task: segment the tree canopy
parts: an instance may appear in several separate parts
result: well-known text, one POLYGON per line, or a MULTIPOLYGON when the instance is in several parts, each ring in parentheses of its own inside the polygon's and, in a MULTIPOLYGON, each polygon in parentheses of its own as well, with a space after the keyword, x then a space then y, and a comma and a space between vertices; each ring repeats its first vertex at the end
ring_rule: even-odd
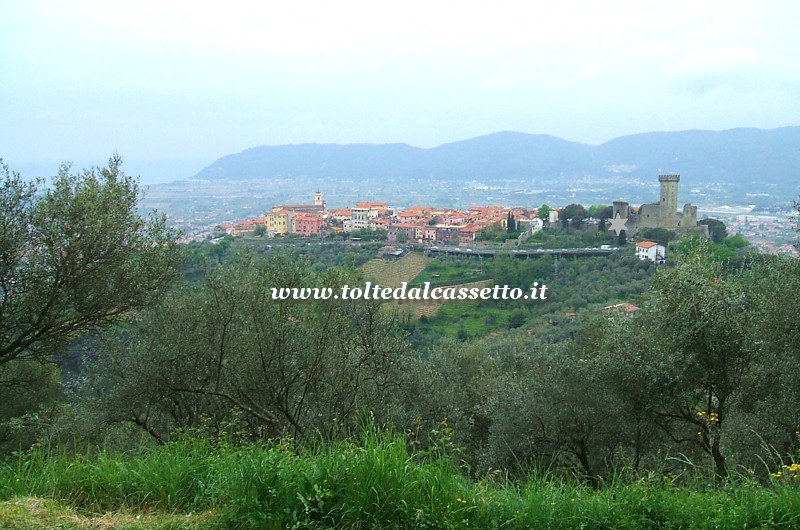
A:
POLYGON ((180 257, 176 244, 176 234, 165 226, 165 217, 153 215, 146 221, 137 212, 139 190, 137 181, 121 171, 122 158, 115 154, 106 167, 89 169, 74 175, 69 164, 62 165, 51 186, 45 188, 43 180, 27 182, 3 163, 0 172, 0 312, 0 367, 15 359, 49 360, 58 347, 79 333, 89 331, 149 302, 175 276, 180 257))
POLYGON ((728 236, 727 229, 724 223, 720 220, 708 218, 709 219, 704 219, 698 222, 699 225, 704 225, 708 226, 709 236, 714 243, 720 243, 728 236))

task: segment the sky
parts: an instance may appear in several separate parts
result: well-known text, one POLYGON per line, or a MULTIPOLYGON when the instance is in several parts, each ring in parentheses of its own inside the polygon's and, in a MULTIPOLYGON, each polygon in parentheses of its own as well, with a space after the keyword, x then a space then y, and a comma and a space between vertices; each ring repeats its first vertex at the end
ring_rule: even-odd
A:
POLYGON ((53 174, 62 160, 79 166, 102 165, 114 151, 122 155, 127 173, 140 175, 143 183, 188 178, 219 157, 256 146, 296 143, 404 143, 425 148, 504 130, 551 135, 595 145, 617 137, 641 132, 746 127, 771 128, 800 124, 800 1, 780 1, 578 1, 308 1, 221 2, 0 0, 0 158, 22 174, 53 174))

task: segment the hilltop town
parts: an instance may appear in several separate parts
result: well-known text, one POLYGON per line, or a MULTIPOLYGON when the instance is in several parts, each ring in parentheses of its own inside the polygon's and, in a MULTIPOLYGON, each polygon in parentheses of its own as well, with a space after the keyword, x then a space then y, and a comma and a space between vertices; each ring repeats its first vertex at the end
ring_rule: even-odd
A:
POLYGON ((506 231, 537 231, 542 229, 545 222, 557 221, 558 210, 552 209, 547 219, 540 219, 536 209, 499 206, 474 206, 461 210, 421 206, 399 209, 379 201, 360 202, 349 208, 326 209, 322 192, 316 192, 314 204, 298 205, 278 205, 261 217, 251 218, 235 223, 221 223, 220 229, 233 236, 247 235, 259 232, 271 237, 295 234, 308 237, 339 232, 350 233, 362 230, 386 231, 389 242, 424 242, 477 241, 481 232, 494 225, 506 231))
MULTIPOLYGON (((425 205, 397 208, 384 201, 361 201, 350 207, 328 208, 322 192, 315 191, 313 203, 277 205, 262 215, 235 222, 224 222, 215 226, 215 235, 282 237, 291 235, 306 237, 326 236, 339 233, 346 234, 363 231, 383 232, 390 243, 437 244, 458 244, 490 239, 502 240, 502 233, 511 238, 533 234, 547 227, 593 225, 604 224, 607 220, 620 217, 626 220, 626 235, 632 238, 645 229, 666 229, 678 235, 697 234, 709 237, 708 226, 699 219, 697 206, 686 203, 679 211, 678 204, 679 175, 659 175, 660 197, 658 202, 632 206, 626 201, 614 201, 612 206, 593 207, 587 211, 582 206, 573 204, 559 207, 551 207, 545 204, 538 208, 518 206, 484 205, 469 206, 462 209, 425 205)), ((750 230, 761 227, 761 219, 750 215, 722 216, 733 232, 750 236, 750 230)), ((778 246, 756 242, 761 252, 795 254, 796 250, 786 245, 778 246)))
POLYGON ((490 232, 495 239, 509 233, 521 237, 537 232, 546 226, 561 221, 564 226, 580 227, 585 224, 602 224, 601 229, 605 228, 605 221, 611 218, 621 218, 625 223, 630 222, 625 231, 634 235, 642 228, 658 228, 682 234, 696 233, 709 237, 708 227, 697 223, 697 208, 689 204, 684 205, 682 214, 677 211, 679 175, 660 175, 661 192, 659 202, 635 208, 623 201, 615 201, 613 207, 595 207, 594 211, 588 211, 580 205, 572 204, 564 208, 552 208, 544 204, 539 209, 499 206, 472 206, 463 210, 418 206, 405 209, 397 209, 378 201, 360 202, 349 208, 327 209, 322 192, 315 192, 313 204, 278 205, 261 217, 251 218, 234 224, 224 223, 217 227, 227 234, 235 236, 258 234, 273 237, 294 234, 306 237, 321 236, 336 232, 351 233, 364 230, 386 232, 388 242, 402 243, 432 244, 436 242, 475 242, 490 232))

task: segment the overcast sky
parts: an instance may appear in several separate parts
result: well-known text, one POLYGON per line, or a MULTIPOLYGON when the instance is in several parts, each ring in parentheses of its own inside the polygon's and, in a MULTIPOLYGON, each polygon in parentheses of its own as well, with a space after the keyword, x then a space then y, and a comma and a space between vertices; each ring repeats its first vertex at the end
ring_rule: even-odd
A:
POLYGON ((424 148, 503 130, 549 134, 594 145, 624 135, 647 131, 800 125, 800 1, 782 1, 481 1, 292 1, 190 3, 82 1, 13 1, 0 3, 0 154, 14 169, 43 168, 68 159, 80 164, 101 164, 116 150, 123 156, 129 173, 139 173, 144 181, 188 177, 221 156, 259 145, 314 142, 402 142, 424 148))

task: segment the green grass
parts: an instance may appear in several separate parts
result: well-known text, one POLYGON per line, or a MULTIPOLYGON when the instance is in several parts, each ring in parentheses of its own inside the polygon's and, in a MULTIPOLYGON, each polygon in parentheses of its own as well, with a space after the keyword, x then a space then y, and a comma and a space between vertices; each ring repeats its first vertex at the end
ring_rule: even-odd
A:
POLYGON ((485 265, 483 271, 480 262, 475 258, 468 262, 465 257, 458 261, 454 260, 448 262, 446 258, 440 258, 430 261, 424 269, 409 283, 412 285, 422 285, 426 282, 430 282, 433 285, 438 285, 455 282, 464 283, 468 283, 478 279, 485 279, 490 268, 490 265, 485 265))
POLYGON ((429 318, 427 326, 445 336, 456 337, 461 328, 471 337, 483 336, 500 329, 507 329, 508 316, 517 308, 511 307, 488 305, 479 305, 474 302, 447 302, 440 307, 435 316, 429 318))
POLYGON ((669 528, 794 528, 800 525, 800 488, 784 481, 762 486, 744 479, 725 487, 677 486, 661 479, 623 480, 598 490, 560 480, 537 477, 516 485, 489 478, 475 482, 459 472, 449 458, 430 453, 410 455, 403 437, 366 433, 359 443, 342 442, 305 450, 286 444, 270 446, 215 446, 203 440, 187 440, 144 451, 115 456, 103 452, 90 456, 57 454, 47 457, 43 449, 21 454, 0 468, 0 528, 501 528, 579 528, 602 529, 669 528), (111 522, 103 526, 91 526, 98 518, 111 522))
POLYGON ((82 514, 69 505, 53 500, 34 497, 21 497, 0 503, 0 528, 7 530, 84 530, 115 529, 138 530, 201 530, 221 527, 218 516, 208 513, 193 513, 185 514, 153 513, 131 510, 118 510, 111 512, 82 514))

